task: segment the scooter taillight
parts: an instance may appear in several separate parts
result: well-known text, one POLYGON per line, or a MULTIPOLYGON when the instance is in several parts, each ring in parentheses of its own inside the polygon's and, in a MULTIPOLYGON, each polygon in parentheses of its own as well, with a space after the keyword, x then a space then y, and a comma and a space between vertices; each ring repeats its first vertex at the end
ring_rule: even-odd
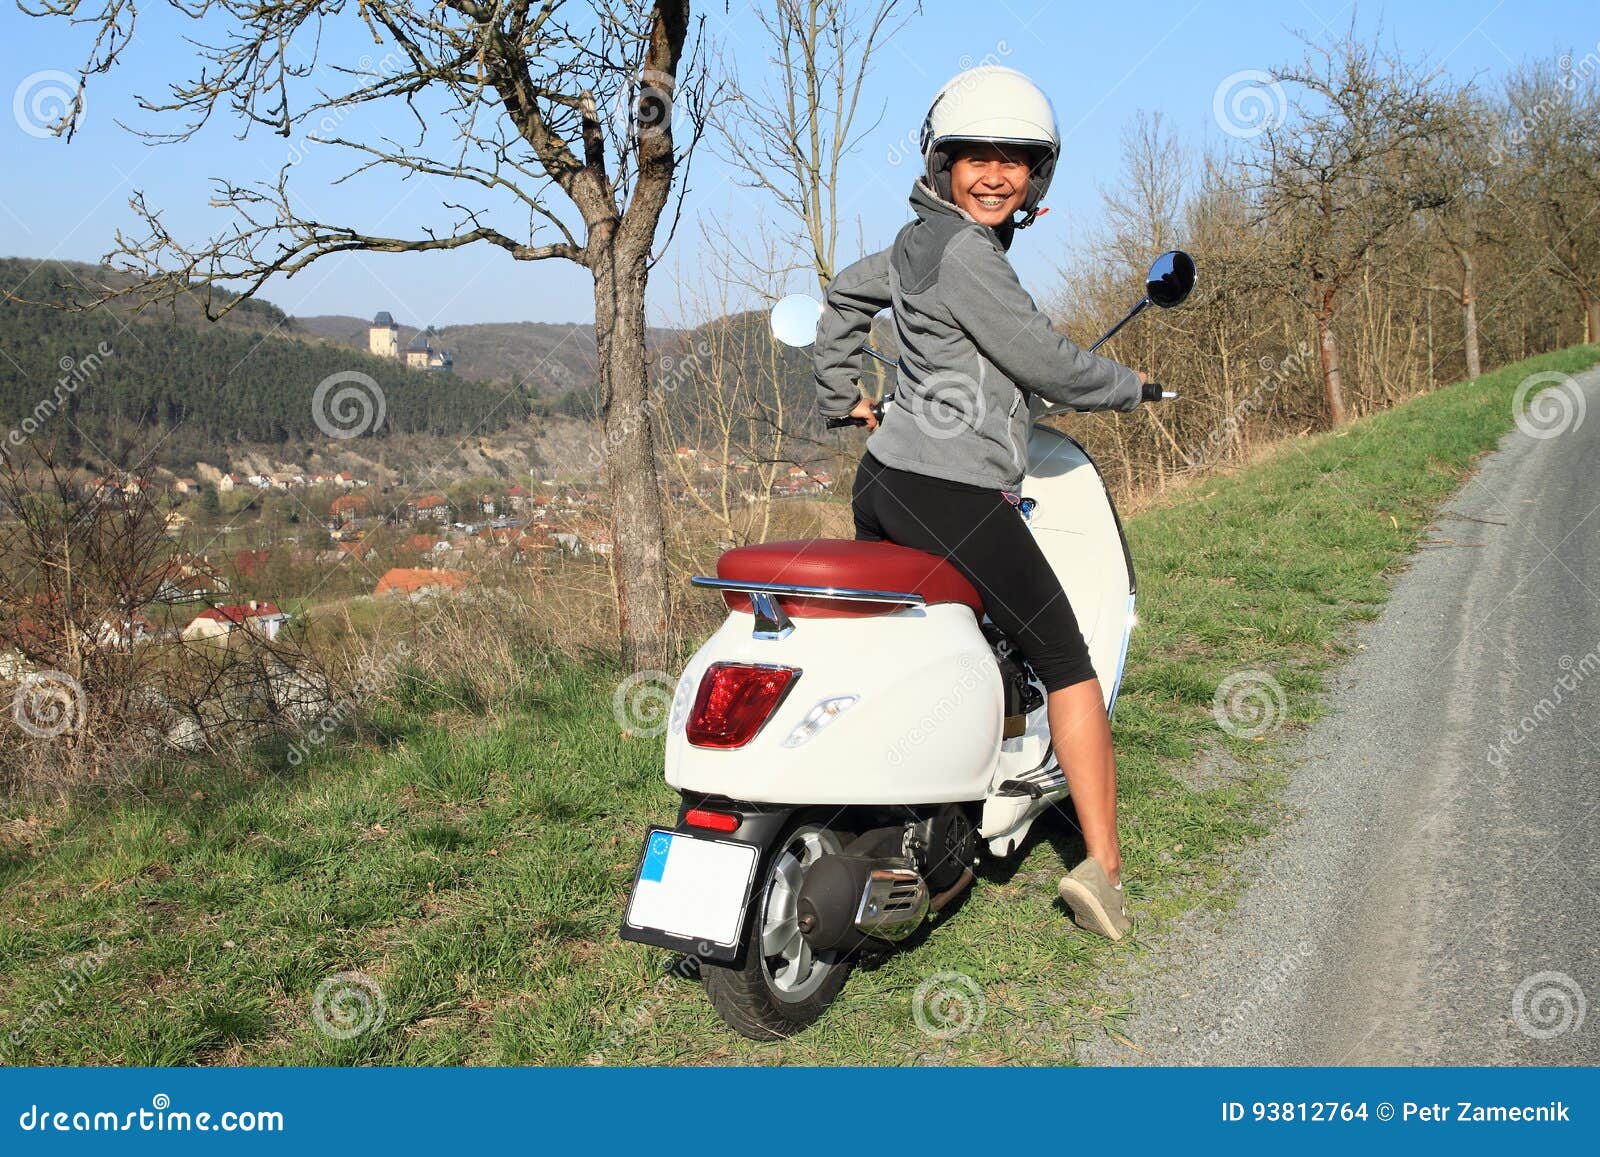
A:
POLYGON ((800 672, 793 668, 771 665, 718 662, 710 665, 702 678, 686 729, 687 739, 693 746, 732 749, 742 747, 755 737, 783 700, 800 672))

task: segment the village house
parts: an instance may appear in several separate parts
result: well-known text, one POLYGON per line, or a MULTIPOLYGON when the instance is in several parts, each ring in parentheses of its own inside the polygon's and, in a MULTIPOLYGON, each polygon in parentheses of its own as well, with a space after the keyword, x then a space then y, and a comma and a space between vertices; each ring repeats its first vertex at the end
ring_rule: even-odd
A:
POLYGON ((188 496, 198 493, 201 488, 200 482, 192 478, 180 477, 173 482, 173 491, 180 496, 188 496))
POLYGON ((380 597, 403 598, 414 601, 456 592, 466 585, 466 576, 456 571, 432 568, 392 568, 384 574, 375 587, 374 595, 380 597))
POLYGON ((271 551, 264 549, 247 549, 236 552, 233 558, 234 573, 243 579, 252 579, 258 576, 260 570, 271 561, 271 551))
POLYGON ((362 495, 346 494, 335 498, 330 505, 330 513, 339 523, 348 523, 367 511, 370 506, 368 498, 362 495))
POLYGON ((511 510, 520 512, 528 505, 532 497, 529 491, 520 485, 514 485, 506 491, 506 500, 511 510))
POLYGON ((445 498, 440 495, 424 495, 407 504, 415 512, 414 517, 420 519, 429 519, 442 523, 450 522, 450 509, 445 498))
POLYGON ((435 330, 430 326, 416 334, 406 347, 403 360, 408 368, 442 372, 451 372, 453 368, 453 358, 449 353, 434 346, 432 340, 435 330))
POLYGON ((289 617, 271 601, 260 602, 252 600, 247 603, 208 608, 196 616, 182 632, 183 639, 193 641, 226 641, 238 631, 247 631, 269 640, 274 640, 289 617))
POLYGON ((209 563, 197 558, 175 558, 165 563, 157 573, 157 587, 154 597, 156 601, 167 603, 195 601, 228 592, 228 584, 209 563))
POLYGON ((134 646, 148 642, 154 637, 155 629, 143 613, 136 610, 126 615, 108 614, 101 619, 94 633, 94 641, 98 646, 111 650, 122 652, 130 651, 134 646))
POLYGON ((231 492, 242 484, 242 480, 239 475, 232 473, 226 473, 219 478, 218 485, 219 492, 224 493, 231 492))

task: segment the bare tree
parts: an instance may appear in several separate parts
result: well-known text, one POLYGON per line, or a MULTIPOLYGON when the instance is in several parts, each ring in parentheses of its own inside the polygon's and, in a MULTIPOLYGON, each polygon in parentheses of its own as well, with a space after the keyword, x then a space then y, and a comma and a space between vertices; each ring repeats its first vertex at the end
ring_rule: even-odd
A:
POLYGON ((190 599, 177 590, 194 575, 174 554, 166 520, 147 481, 117 469, 96 478, 63 463, 54 444, 33 441, 18 455, 0 457, 0 692, 8 706, 0 748, 0 792, 57 792, 87 781, 121 779, 162 748, 217 750, 304 723, 326 708, 330 684, 320 664, 293 640, 269 639, 240 622, 238 632, 217 619, 224 645, 193 644, 180 637, 173 618, 190 599))
POLYGON ((785 216, 792 217, 806 236, 804 265, 810 265, 824 289, 835 273, 840 209, 839 170, 861 133, 855 126, 863 89, 875 51, 901 26, 901 0, 870 0, 866 5, 846 0, 776 0, 771 10, 757 10, 770 45, 769 84, 760 88, 747 83, 751 69, 745 69, 737 86, 740 97, 722 107, 715 119, 722 148, 750 186, 771 196, 785 216))
POLYGON ((1424 73, 1356 38, 1353 29, 1334 42, 1310 45, 1300 65, 1273 70, 1274 81, 1295 90, 1288 100, 1290 115, 1262 134, 1262 147, 1249 162, 1259 203, 1272 222, 1285 262, 1298 274, 1287 288, 1315 320, 1328 423, 1336 427, 1344 423, 1347 411, 1336 325, 1345 291, 1362 272, 1374 250, 1430 202, 1430 192, 1415 179, 1421 144, 1442 131, 1448 108, 1435 91, 1436 73, 1424 73))
MULTIPOLYGON (((172 81, 166 98, 140 101, 146 112, 181 122, 173 131, 144 134, 156 140, 183 140, 219 113, 240 122, 242 135, 256 128, 353 157, 346 181, 371 172, 445 180, 462 191, 459 202, 443 201, 447 222, 415 236, 393 236, 310 217, 289 186, 293 157, 270 183, 217 179, 214 202, 236 215, 232 225, 196 250, 178 240, 141 193, 132 200, 146 237, 122 236, 109 259, 141 275, 130 293, 145 301, 221 286, 252 296, 275 275, 291 276, 326 256, 352 252, 418 253, 489 244, 522 261, 562 258, 582 265, 592 275, 606 467, 612 491, 620 638, 626 660, 641 666, 664 666, 668 597, 662 509, 645 351, 645 293, 659 228, 669 215, 675 175, 697 139, 709 98, 685 49, 690 30, 689 0, 517 0, 365 1, 357 7, 325 0, 206 0, 198 4, 167 0, 173 12, 194 21, 198 74, 172 81), (397 142, 376 129, 362 137, 358 113, 369 106, 398 110, 414 125, 414 140, 397 142), (384 52, 380 60, 339 58, 329 26, 347 20, 384 52)), ((30 13, 94 25, 97 34, 82 77, 110 71, 132 42, 138 13, 133 0, 61 0, 34 0, 30 13)), ((219 318, 242 299, 206 294, 207 315, 219 318)))
POLYGON ((1506 85, 1510 114, 1506 135, 1506 163, 1512 171, 1518 215, 1542 251, 1542 263, 1550 273, 1573 290, 1584 313, 1588 342, 1600 341, 1600 84, 1593 70, 1574 69, 1570 55, 1555 62, 1543 61, 1521 68, 1506 85))

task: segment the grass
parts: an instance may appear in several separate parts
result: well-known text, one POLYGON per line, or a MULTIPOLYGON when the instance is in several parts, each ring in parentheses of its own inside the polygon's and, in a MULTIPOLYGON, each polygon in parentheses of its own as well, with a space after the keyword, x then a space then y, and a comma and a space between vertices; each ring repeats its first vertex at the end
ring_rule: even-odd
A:
MULTIPOLYGON (((0 853, 0 1059, 25 1064, 627 1064, 1070 1063, 1075 1039, 1114 1028, 1121 1011, 1098 996, 1095 981, 1129 952, 1076 933, 1054 899, 1053 882, 1077 841, 1064 821, 1044 828, 1019 860, 987 867, 979 886, 912 951, 854 975, 839 1002, 814 1030, 781 1045, 753 1045, 721 1027, 695 983, 663 975, 667 954, 618 941, 615 932, 646 823, 671 817, 676 797, 660 780, 660 740, 619 738, 609 704, 620 670, 546 658, 490 716, 464 709, 454 696, 418 684, 369 719, 362 741, 327 746, 296 766, 271 751, 238 768, 157 767, 137 791, 106 792, 41 821, 14 811, 0 853), (961 972, 983 990, 986 1012, 979 1030, 944 1042, 918 1031, 911 1011, 917 987, 937 972, 961 972), (336 974, 360 971, 378 984, 386 1006, 380 1025, 348 1040, 329 1036, 313 1023, 313 994, 336 974)), ((1127 872, 1142 937, 1196 906, 1226 907, 1236 887, 1237 850, 1275 823, 1286 739, 1318 715, 1325 671, 1342 657, 1353 625, 1379 613, 1390 579, 1439 505, 1510 426, 1514 386, 1535 370, 1574 371, 1600 359, 1600 347, 1583 347, 1532 360, 1432 394, 1333 434, 1291 443, 1243 473, 1204 481, 1126 527, 1140 576, 1140 623, 1116 717, 1127 872), (1258 742, 1224 735, 1211 712, 1222 679, 1259 671, 1283 688, 1280 725, 1258 742), (1228 774, 1196 773, 1223 761, 1228 774)), ((333 1022, 358 1007, 334 1001, 333 1022)))

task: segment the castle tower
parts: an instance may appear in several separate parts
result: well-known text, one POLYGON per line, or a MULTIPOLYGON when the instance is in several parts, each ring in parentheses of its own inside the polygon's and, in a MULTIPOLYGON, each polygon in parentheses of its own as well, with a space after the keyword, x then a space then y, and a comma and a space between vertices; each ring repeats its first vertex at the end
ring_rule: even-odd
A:
POLYGON ((389 311, 380 311, 375 317, 369 329, 369 351, 374 355, 387 358, 396 358, 400 357, 398 339, 399 334, 398 327, 389 311))

